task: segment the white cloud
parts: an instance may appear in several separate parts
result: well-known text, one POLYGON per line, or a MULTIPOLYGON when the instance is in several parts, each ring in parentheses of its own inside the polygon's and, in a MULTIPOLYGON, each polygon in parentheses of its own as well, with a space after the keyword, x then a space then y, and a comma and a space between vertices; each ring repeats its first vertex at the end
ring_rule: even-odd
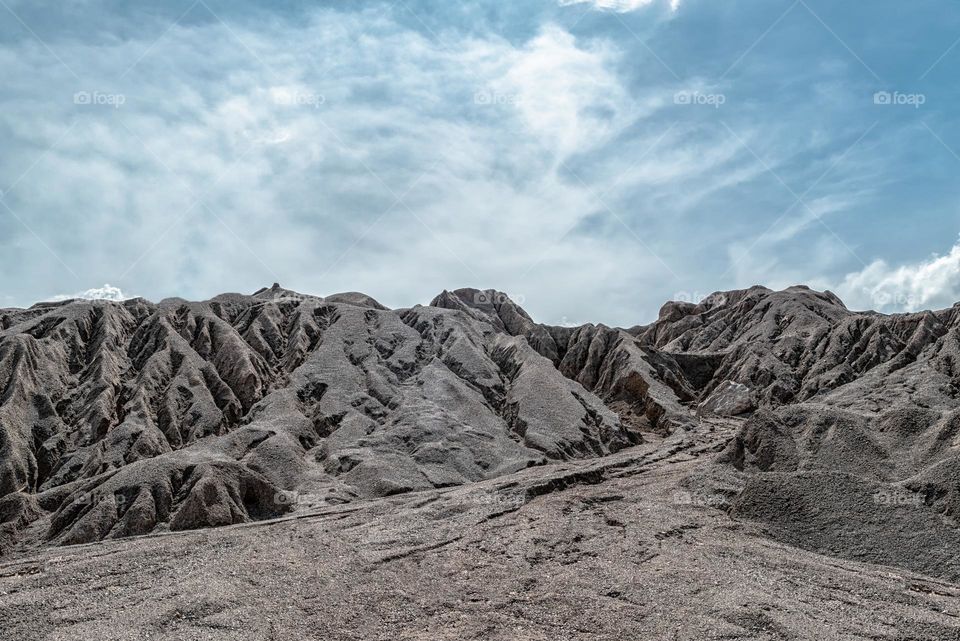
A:
MULTIPOLYGON (((443 289, 471 284, 527 294, 531 312, 548 322, 581 307, 600 307, 610 298, 591 279, 628 272, 645 285, 664 275, 664 267, 625 232, 607 242, 586 243, 575 230, 599 208, 594 190, 565 170, 579 155, 595 153, 664 103, 633 96, 618 71, 623 52, 604 39, 579 39, 557 25, 545 25, 525 41, 515 43, 492 34, 444 42, 410 31, 384 17, 319 12, 308 21, 253 30, 239 26, 174 27, 118 86, 115 79, 153 42, 117 42, 111 54, 82 42, 60 43, 58 53, 80 61, 95 59, 105 66, 89 86, 129 96, 122 110, 79 109, 71 100, 72 84, 63 100, 32 111, 25 100, 0 115, 0 124, 37 136, 37 142, 17 155, 42 162, 18 184, 11 206, 30 213, 29 224, 84 282, 121 282, 154 301, 173 295, 198 300, 226 291, 251 291, 275 281, 306 294, 359 290, 397 307, 427 301, 443 289), (316 51, 337 64, 334 72, 317 67, 316 51), (86 211, 81 225, 56 213, 86 211), (207 82, 212 69, 225 77, 224 83, 207 82), (71 117, 75 127, 60 139, 71 117)), ((48 273, 40 280, 30 264, 31 283, 17 299, 28 304, 39 291, 74 291, 63 271, 44 257, 48 273)), ((19 83, 43 95, 48 85, 63 81, 58 65, 19 64, 19 83)), ((23 247, 24 263, 36 262, 36 239, 0 217, 23 247)), ((609 169, 616 177, 637 158, 625 156, 609 169)), ((110 298, 93 290, 59 297, 110 298)), ((2 172, 15 177, 24 160, 2 172)))
POLYGON ((91 300, 104 300, 120 302, 134 297, 126 295, 119 288, 106 284, 104 286, 69 295, 58 295, 51 298, 52 301, 61 301, 74 299, 91 300))
MULTIPOLYGON (((598 10, 612 11, 620 13, 624 13, 637 10, 641 8, 649 6, 658 2, 658 0, 559 0, 560 6, 566 6, 586 3, 591 4, 598 10)), ((667 3, 672 11, 677 11, 682 0, 669 0, 667 3)))
POLYGON ((572 34, 556 26, 549 25, 521 49, 508 53, 509 67, 491 82, 495 96, 505 96, 515 109, 525 128, 564 159, 569 155, 586 152, 607 142, 611 135, 625 127, 636 116, 629 110, 632 102, 620 80, 611 70, 618 57, 616 52, 601 46, 586 48, 580 46, 572 34))
POLYGON ((848 274, 836 291, 851 308, 893 312, 914 311, 949 307, 960 298, 960 241, 945 256, 934 255, 925 260, 893 267, 883 260, 877 260, 860 271, 848 274))
MULTIPOLYGON (((773 221, 789 193, 766 173, 769 166, 795 184, 783 162, 816 146, 795 136, 797 119, 757 112, 744 124, 732 94, 728 112, 673 105, 677 85, 654 60, 641 65, 630 51, 640 45, 614 19, 611 32, 579 35, 552 23, 510 38, 477 25, 425 34, 384 12, 318 10, 295 22, 231 23, 156 24, 121 40, 67 39, 54 43, 58 55, 85 69, 82 85, 40 47, 0 42, 0 59, 9 78, 0 115, 0 175, 8 185, 36 161, 5 200, 76 274, 77 282, 15 218, 0 215, 0 259, 18 304, 28 304, 44 292, 70 292, 87 283, 116 282, 154 301, 173 295, 198 300, 225 291, 251 291, 275 281, 306 294, 360 290, 395 308, 427 301, 442 289, 468 285, 496 288, 526 296, 529 312, 546 323, 570 317, 628 325, 655 318, 658 306, 673 292, 725 288, 723 245, 736 240, 757 259, 742 262, 749 284, 790 267, 779 247, 812 225, 800 209, 798 221, 753 247, 753 237, 767 229, 740 213, 757 200, 773 221), (79 108, 71 98, 79 89, 126 95, 121 109, 79 108), (719 117, 736 127, 736 137, 716 122, 719 117), (741 138, 765 160, 761 163, 740 142, 741 138), (143 55, 133 72, 122 74, 143 55)), ((578 0, 607 11, 677 9, 677 0, 578 0)), ((838 209, 815 194, 806 199, 820 216, 838 209)), ((805 187, 832 163, 811 164, 811 177, 796 184, 805 187)), ((684 82, 683 90, 722 91, 726 87, 684 82)), ((804 255, 804 270, 784 284, 811 280, 804 255)), ((835 283, 850 268, 849 263, 829 272, 835 283)))
MULTIPOLYGON (((111 43, 112 53, 82 42, 59 43, 58 52, 77 60, 97 60, 106 67, 88 84, 129 97, 121 110, 78 109, 69 98, 36 111, 29 101, 13 101, 0 122, 36 138, 30 149, 0 159, 27 157, 6 170, 12 180, 37 156, 43 161, 19 183, 14 208, 37 213, 27 221, 85 282, 120 282, 153 301, 174 295, 196 300, 227 291, 251 291, 275 281, 306 294, 360 290, 395 308, 429 300, 442 289, 470 285, 520 293, 537 319, 553 323, 566 315, 628 325, 643 321, 638 307, 654 311, 672 291, 704 288, 700 265, 688 260, 686 227, 660 225, 665 211, 675 218, 705 215, 704 202, 767 171, 717 123, 699 124, 700 110, 676 111, 674 81, 636 85, 623 74, 626 51, 607 38, 580 38, 556 24, 545 24, 523 42, 486 34, 446 41, 410 31, 386 17, 318 12, 311 20, 256 29, 211 25, 173 28, 118 86, 115 80, 153 41, 111 43), (55 213, 85 211, 82 226, 55 213), (317 68, 316 51, 337 64, 334 69, 317 68), (232 69, 223 83, 208 83, 208 75, 232 69), (69 135, 59 140, 72 117, 77 123, 69 135)), ((29 303, 38 291, 71 291, 57 262, 34 266, 36 242, 23 229, 10 228, 26 246, 21 253, 33 279, 17 299, 29 303)), ((58 64, 19 64, 8 65, 21 75, 11 86, 33 86, 43 96, 50 84, 65 82, 58 64)), ((740 125, 737 132, 776 169, 785 150, 780 137, 740 125)), ((705 92, 723 88, 693 84, 705 92)))

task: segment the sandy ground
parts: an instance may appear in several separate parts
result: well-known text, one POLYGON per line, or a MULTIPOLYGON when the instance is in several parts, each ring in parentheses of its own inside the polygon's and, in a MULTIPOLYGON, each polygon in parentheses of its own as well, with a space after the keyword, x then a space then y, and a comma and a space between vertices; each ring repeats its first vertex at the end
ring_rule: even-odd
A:
POLYGON ((925 640, 960 639, 960 586, 890 568, 833 559, 772 542, 753 524, 733 521, 724 512, 690 498, 678 483, 726 442, 737 424, 718 422, 694 433, 680 434, 597 460, 540 467, 485 483, 324 508, 302 507, 293 517, 232 527, 17 553, 0 561, 0 638, 7 640, 317 640, 377 639, 402 640, 695 640, 708 639, 925 640))

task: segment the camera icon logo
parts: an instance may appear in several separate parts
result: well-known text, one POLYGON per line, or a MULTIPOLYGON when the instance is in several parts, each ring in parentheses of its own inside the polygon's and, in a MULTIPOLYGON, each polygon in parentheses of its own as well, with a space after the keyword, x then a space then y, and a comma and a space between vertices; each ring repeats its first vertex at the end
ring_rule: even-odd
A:
POLYGON ((474 103, 478 105, 491 105, 493 102, 493 97, 491 93, 487 91, 477 91, 474 95, 474 103))
POLYGON ((300 501, 300 496, 298 492, 294 491, 287 492, 283 491, 276 493, 274 497, 274 504, 280 506, 296 506, 300 501))

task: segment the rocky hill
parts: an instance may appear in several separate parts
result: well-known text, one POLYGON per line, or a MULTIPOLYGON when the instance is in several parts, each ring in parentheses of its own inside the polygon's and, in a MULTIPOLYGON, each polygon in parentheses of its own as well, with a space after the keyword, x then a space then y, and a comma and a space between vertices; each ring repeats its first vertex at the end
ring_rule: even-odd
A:
POLYGON ((539 324, 509 298, 495 290, 445 290, 427 306, 390 310, 362 293, 307 297, 275 286, 250 295, 226 294, 207 301, 68 301, 0 311, 0 515, 3 549, 70 544, 271 519, 289 512, 489 480, 553 462, 600 459, 651 440, 702 430, 709 416, 748 418, 720 456, 687 479, 688 488, 736 517, 769 523, 770 535, 810 549, 960 577, 960 564, 902 552, 913 541, 953 541, 960 502, 960 458, 957 453, 960 308, 894 316, 849 311, 835 295, 798 287, 776 292, 761 288, 715 294, 699 304, 667 303, 654 324, 624 329, 595 325, 556 327, 539 324), (924 525, 900 536, 887 527, 834 523, 838 513, 870 524, 876 516, 924 525), (897 501, 872 501, 862 514, 848 506, 887 493, 897 501))
POLYGON ((140 638, 145 628, 162 638, 308 638, 319 625, 336 638, 491 638, 490 630, 516 629, 503 639, 723 638, 954 639, 960 612, 960 409, 958 405, 960 308, 893 316, 848 310, 834 294, 797 287, 777 292, 762 288, 714 294, 699 304, 668 302, 655 323, 629 328, 543 326, 499 291, 445 290, 426 306, 391 310, 362 293, 309 297, 274 286, 249 295, 226 294, 207 301, 68 301, 0 311, 0 592, 1 638, 140 638), (289 585, 317 585, 292 594, 289 585))
POLYGON ((34 520, 50 521, 39 539, 62 544, 235 523, 278 516, 291 508, 286 492, 311 493, 330 503, 475 482, 554 460, 600 457, 642 441, 641 431, 625 423, 593 393, 565 375, 521 337, 509 334, 496 319, 435 306, 393 311, 358 293, 322 298, 303 296, 274 287, 249 296, 225 295, 206 302, 75 301, 2 311, 0 341, 0 506, 8 546, 34 520))

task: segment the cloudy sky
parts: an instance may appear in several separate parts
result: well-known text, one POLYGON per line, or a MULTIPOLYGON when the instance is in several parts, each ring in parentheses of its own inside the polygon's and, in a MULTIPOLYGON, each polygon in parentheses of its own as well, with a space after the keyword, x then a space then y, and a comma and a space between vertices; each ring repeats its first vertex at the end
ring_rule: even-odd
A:
POLYGON ((0 0, 0 308, 96 290, 97 295, 204 298, 226 291, 250 292, 273 282, 313 295, 359 289, 394 307, 425 303, 446 287, 494 287, 515 296, 539 320, 552 323, 600 322, 627 325, 653 320, 662 301, 759 284, 779 288, 798 283, 835 290, 852 307, 891 311, 948 306, 960 298, 960 91, 960 2, 936 0, 839 3, 826 0, 387 0, 383 2, 294 0, 0 0))

